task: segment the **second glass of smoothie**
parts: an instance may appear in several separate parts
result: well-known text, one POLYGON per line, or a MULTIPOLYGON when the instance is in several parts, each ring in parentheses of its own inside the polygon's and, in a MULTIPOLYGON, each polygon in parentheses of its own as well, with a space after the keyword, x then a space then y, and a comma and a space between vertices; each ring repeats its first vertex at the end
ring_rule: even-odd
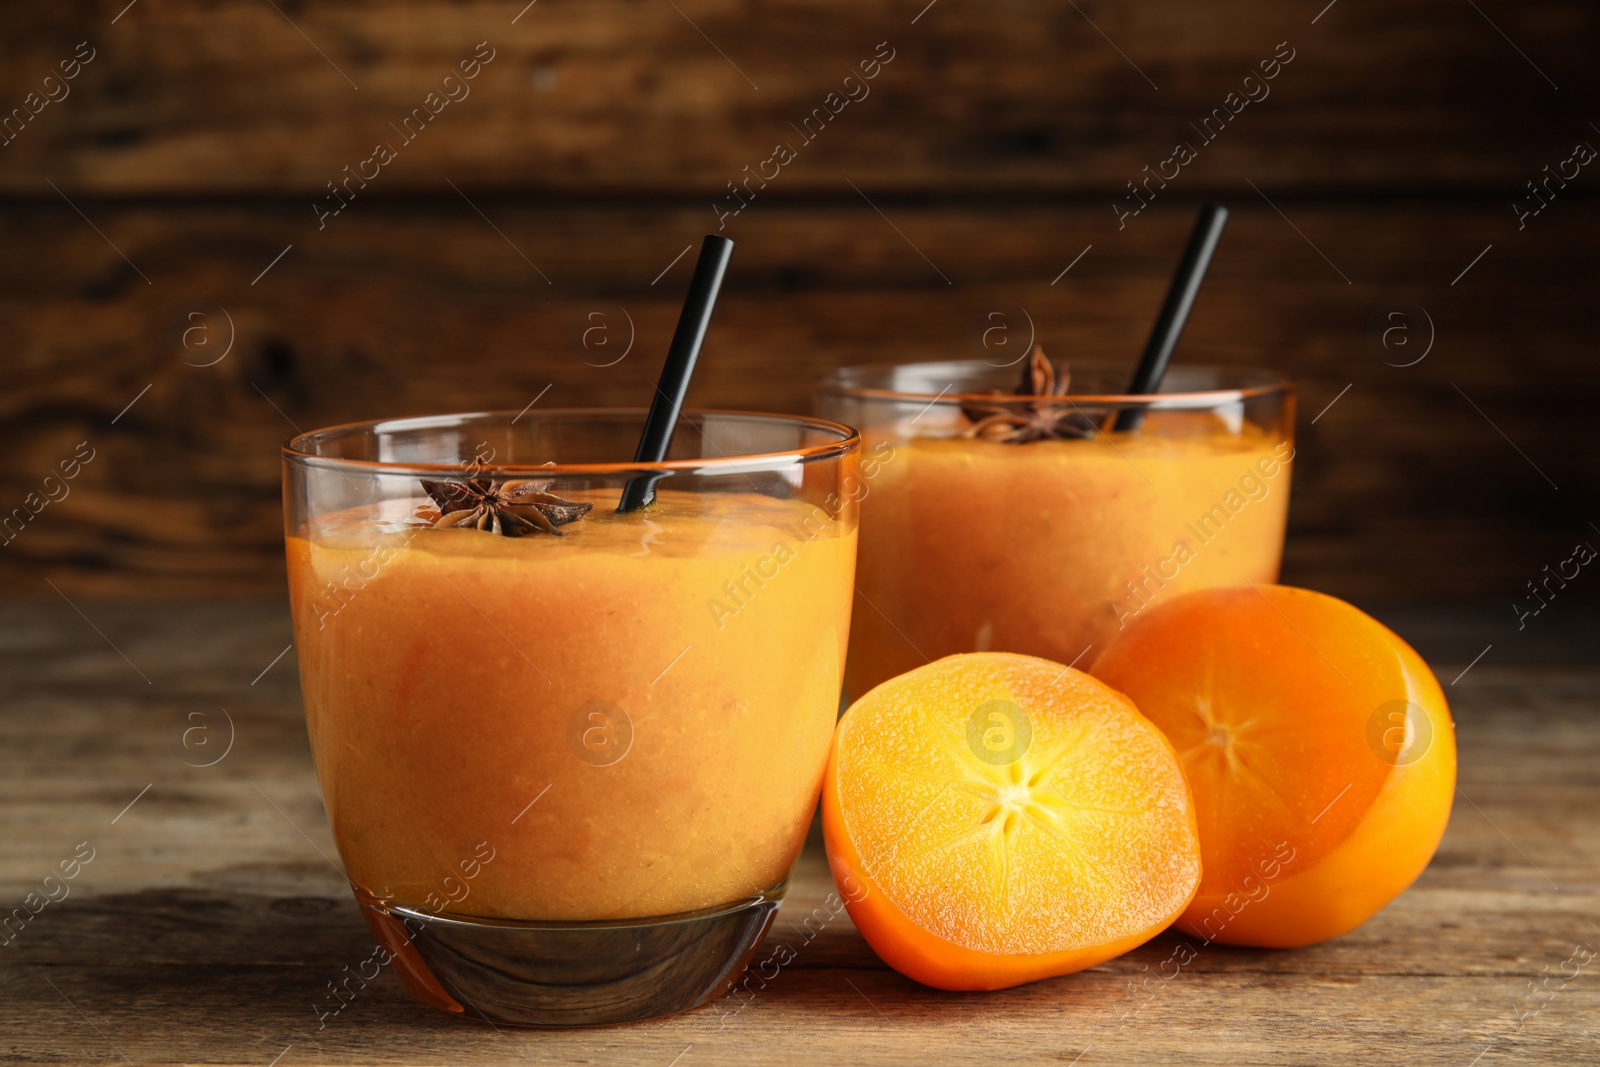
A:
POLYGON ((819 413, 859 428, 863 438, 860 561, 845 691, 852 701, 882 681, 945 655, 990 650, 1032 654, 1067 664, 1086 662, 1145 607, 1191 589, 1276 581, 1281 559, 1293 456, 1293 386, 1281 375, 1248 367, 1175 366, 1154 396, 1122 396, 1132 363, 1039 364, 1034 360, 1003 368, 979 361, 853 367, 833 373, 819 388, 819 413))
POLYGON ((855 564, 858 437, 847 428, 811 418, 686 411, 664 464, 629 464, 644 412, 543 410, 370 422, 305 434, 284 446, 287 550, 295 635, 310 738, 330 822, 352 886, 385 956, 417 996, 441 1008, 504 1022, 555 1026, 621 1022, 683 1010, 712 998, 734 980, 771 920, 817 802, 841 685, 855 564), (618 515, 620 488, 642 472, 655 480, 654 504, 618 515))

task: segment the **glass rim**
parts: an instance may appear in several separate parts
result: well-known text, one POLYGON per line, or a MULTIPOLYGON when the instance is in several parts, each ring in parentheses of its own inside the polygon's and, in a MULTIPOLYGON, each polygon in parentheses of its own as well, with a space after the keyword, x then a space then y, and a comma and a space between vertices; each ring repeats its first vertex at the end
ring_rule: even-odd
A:
MULTIPOLYGON (((850 398, 933 404, 1025 405, 1048 401, 1105 406, 1132 407, 1158 405, 1169 407, 1211 407, 1267 396, 1293 394, 1296 383, 1287 375, 1274 369, 1246 364, 1176 364, 1168 369, 1237 372, 1270 379, 1259 385, 1140 394, 1118 393, 1098 393, 1032 394, 985 392, 976 393, 916 392, 850 384, 845 380, 851 375, 880 375, 909 368, 949 368, 953 371, 978 367, 998 369, 1021 365, 1021 361, 1007 365, 976 359, 911 363, 874 363, 841 367, 827 373, 817 385, 819 391, 850 398)), ((1084 360, 1074 361, 1079 367, 1135 366, 1134 361, 1084 360)))
MULTIPOLYGON (((820 417, 717 408, 684 408, 680 414, 680 425, 686 417, 722 416, 809 428, 837 436, 838 440, 777 451, 679 459, 654 462, 623 461, 599 463, 482 463, 477 468, 484 475, 501 473, 543 477, 570 475, 629 475, 644 472, 690 473, 710 476, 780 468, 848 455, 859 450, 863 439, 855 428, 820 417)), ((306 450, 319 440, 366 431, 376 433, 438 428, 442 429, 520 419, 528 411, 513 412, 508 409, 354 421, 296 434, 284 441, 279 450, 284 461, 317 468, 403 475, 460 475, 470 456, 448 463, 421 463, 343 458, 306 450)), ((535 417, 595 418, 633 416, 642 422, 648 409, 627 407, 564 407, 541 409, 535 417)))

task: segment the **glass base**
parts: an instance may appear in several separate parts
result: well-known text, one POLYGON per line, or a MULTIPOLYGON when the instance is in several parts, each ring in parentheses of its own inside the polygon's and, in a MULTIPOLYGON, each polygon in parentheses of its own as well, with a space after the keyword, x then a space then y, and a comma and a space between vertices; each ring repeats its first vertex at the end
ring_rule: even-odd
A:
POLYGON ((537 1027, 572 1027, 625 1023, 687 1011, 717 998, 737 980, 776 914, 785 887, 782 883, 768 891, 719 908, 640 920, 551 923, 437 915, 367 899, 361 900, 363 913, 391 955, 397 973, 416 996, 431 1005, 504 1024, 537 1027))

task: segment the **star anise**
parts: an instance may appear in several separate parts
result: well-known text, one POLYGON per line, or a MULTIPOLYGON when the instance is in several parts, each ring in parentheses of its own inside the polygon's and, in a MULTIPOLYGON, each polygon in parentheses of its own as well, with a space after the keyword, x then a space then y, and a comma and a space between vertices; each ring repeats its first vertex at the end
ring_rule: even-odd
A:
POLYGON ((433 524, 435 528, 473 528, 513 538, 537 531, 561 536, 558 527, 577 520, 591 510, 593 504, 574 502, 548 492, 552 480, 522 480, 498 482, 480 478, 462 482, 421 481, 422 486, 439 508, 442 516, 433 524))
MULTIPOLYGON (((965 432, 965 436, 1001 443, 1019 444, 1048 439, 1092 438, 1098 431, 1098 425, 1071 403, 1051 403, 1048 398, 1067 396, 1071 373, 1064 367, 1058 379, 1055 367, 1036 343, 1023 369, 1023 375, 1012 396, 1031 398, 1028 402, 1010 401, 991 404, 972 402, 962 405, 962 412, 973 424, 965 432)), ((1006 394, 995 392, 997 401, 1006 394)))

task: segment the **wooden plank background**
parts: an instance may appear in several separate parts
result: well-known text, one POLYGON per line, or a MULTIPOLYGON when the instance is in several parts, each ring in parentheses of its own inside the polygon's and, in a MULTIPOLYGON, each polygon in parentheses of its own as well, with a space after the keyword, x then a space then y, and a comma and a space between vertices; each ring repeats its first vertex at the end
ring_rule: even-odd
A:
POLYGON ((740 243, 693 403, 806 411, 817 375, 852 361, 981 356, 979 325, 995 310, 1064 358, 1137 353, 1198 202, 1217 197, 1236 211, 1179 357, 1275 365, 1301 381, 1300 448, 1285 579, 1364 599, 1511 598, 1595 530, 1596 284, 1597 176, 1584 169, 1520 228, 1512 202, 1583 140, 1600 147, 1591 63, 1600 11, 1572 0, 1518 4, 1311 2, 856 3, 626 0, 243 2, 84 0, 0 11, 0 108, 22 107, 0 155, 0 516, 21 505, 82 441, 95 453, 62 498, 0 546, 5 591, 127 596, 282 595, 276 446, 294 427, 449 409, 555 404, 643 402, 690 270, 682 250, 718 224, 713 203, 784 140, 798 153, 726 228, 740 243), (1149 206, 1119 229, 1112 204, 1267 58, 1295 57, 1149 206), (1370 344, 1369 318, 1398 300, 1425 308, 1436 338, 1417 366, 1388 366, 1370 344), (411 143, 393 129, 483 43, 494 57, 411 143), (397 157, 320 229, 313 205, 385 139, 397 157), (875 54, 893 57, 809 144, 792 129, 875 54), (613 348, 586 350, 578 339, 591 314, 605 315, 613 348), (94 53, 66 83, 61 62, 94 53), (28 93, 60 95, 31 114, 28 93))

